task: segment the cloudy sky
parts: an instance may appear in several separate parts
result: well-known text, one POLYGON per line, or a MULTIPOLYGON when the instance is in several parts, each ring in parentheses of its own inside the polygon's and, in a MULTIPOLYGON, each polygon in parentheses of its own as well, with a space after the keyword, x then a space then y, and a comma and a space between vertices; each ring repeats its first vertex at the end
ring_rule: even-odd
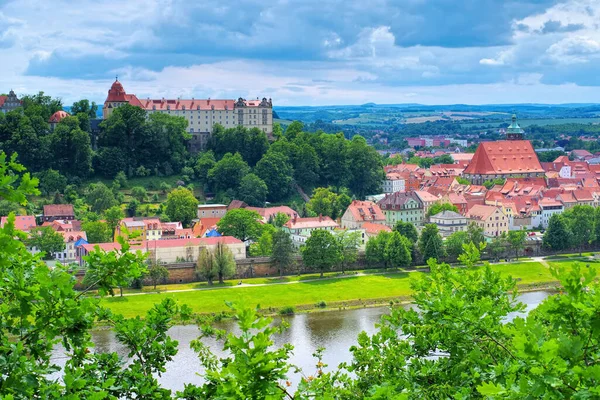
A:
POLYGON ((49 0, 0 0, 0 92, 32 93, 40 90, 63 99, 67 105, 81 97, 103 102, 112 81, 118 75, 126 90, 141 97, 252 98, 259 96, 272 97, 275 105, 307 105, 379 103, 472 104, 537 102, 544 103, 600 102, 600 0, 362 0, 240 0, 236 1, 122 0, 69 1, 49 0))

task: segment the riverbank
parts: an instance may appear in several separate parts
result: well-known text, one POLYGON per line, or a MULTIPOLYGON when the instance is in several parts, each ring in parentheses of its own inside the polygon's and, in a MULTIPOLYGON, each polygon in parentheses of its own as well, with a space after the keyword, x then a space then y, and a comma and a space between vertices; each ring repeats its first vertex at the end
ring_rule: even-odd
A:
MULTIPOLYGON (((102 303, 114 311, 128 317, 142 316, 156 303, 167 297, 189 305, 196 314, 218 313, 229 310, 225 302, 239 302, 247 305, 258 306, 267 313, 277 313, 279 309, 292 307, 295 311, 306 312, 322 309, 347 309, 351 307, 359 307, 385 305, 391 302, 408 302, 412 293, 410 282, 411 277, 417 278, 426 272, 420 271, 408 272, 404 271, 339 277, 300 279, 286 282, 274 283, 270 277, 271 283, 247 284, 240 286, 225 286, 208 290, 188 289, 177 291, 118 297, 104 299, 102 303)), ((568 268, 576 261, 571 259, 546 261, 541 259, 512 263, 495 264, 491 266, 505 276, 511 276, 518 281, 519 288, 523 290, 540 290, 555 287, 557 282, 550 272, 548 266, 563 266, 568 268)), ((579 260, 583 263, 598 263, 591 260, 579 260)))

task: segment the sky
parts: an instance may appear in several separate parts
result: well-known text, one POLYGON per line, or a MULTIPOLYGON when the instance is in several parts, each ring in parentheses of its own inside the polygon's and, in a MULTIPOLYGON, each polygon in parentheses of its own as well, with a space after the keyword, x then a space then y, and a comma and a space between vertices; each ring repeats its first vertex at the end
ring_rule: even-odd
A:
POLYGON ((102 104, 116 75, 128 93, 135 93, 140 98, 257 98, 273 98, 273 105, 332 105, 373 103, 386 104, 411 103, 434 104, 559 103, 600 103, 600 0, 362 0, 239 0, 235 1, 123 0, 66 1, 56 0, 0 0, 0 93, 14 89, 17 94, 30 94, 41 90, 53 96, 62 98, 65 106, 84 97, 102 104))

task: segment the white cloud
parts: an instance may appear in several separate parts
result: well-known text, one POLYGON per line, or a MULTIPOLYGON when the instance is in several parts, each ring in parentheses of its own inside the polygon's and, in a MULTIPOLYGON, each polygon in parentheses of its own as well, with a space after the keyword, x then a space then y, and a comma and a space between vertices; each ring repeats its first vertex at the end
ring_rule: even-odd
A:
POLYGON ((558 63, 567 64, 585 63, 589 62, 591 57, 596 57, 600 56, 600 42, 590 37, 584 36, 574 36, 565 38, 550 46, 547 51, 548 56, 554 61, 558 63))

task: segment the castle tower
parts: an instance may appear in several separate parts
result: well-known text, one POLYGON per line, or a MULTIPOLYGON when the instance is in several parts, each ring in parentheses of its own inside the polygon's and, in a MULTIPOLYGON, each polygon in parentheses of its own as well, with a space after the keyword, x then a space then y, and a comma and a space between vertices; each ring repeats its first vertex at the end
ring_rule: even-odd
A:
POLYGON ((511 125, 507 128, 506 133, 507 140, 523 140, 524 130, 518 125, 516 116, 514 113, 512 116, 512 121, 511 125))
POLYGON ((121 83, 116 79, 109 90, 108 95, 105 101, 103 108, 103 119, 109 118, 113 110, 118 107, 129 102, 125 91, 121 83))

